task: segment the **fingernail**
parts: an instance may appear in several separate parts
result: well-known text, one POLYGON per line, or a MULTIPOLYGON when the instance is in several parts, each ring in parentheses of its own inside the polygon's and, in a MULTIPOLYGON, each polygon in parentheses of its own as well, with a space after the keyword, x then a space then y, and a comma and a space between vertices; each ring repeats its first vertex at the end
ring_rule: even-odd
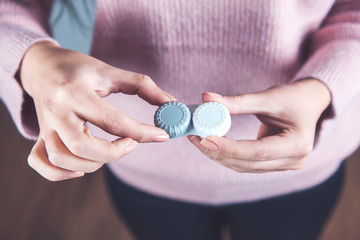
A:
POLYGON ((189 137, 188 135, 188 139, 192 142, 196 142, 196 141, 199 137, 194 135, 190 135, 189 137))
POLYGON ((188 137, 188 138, 195 146, 199 148, 199 150, 204 151, 205 151, 207 150, 208 149, 203 146, 198 144, 198 138, 200 138, 194 135, 191 136, 188 137))
POLYGON ((68 179, 80 177, 84 176, 85 173, 83 172, 70 172, 67 176, 68 179))
POLYGON ((177 101, 177 99, 175 98, 170 94, 163 90, 163 93, 168 97, 170 101, 177 101))
POLYGON ((204 92, 207 94, 211 95, 213 97, 224 97, 221 95, 216 93, 208 92, 204 92))
POLYGON ((169 140, 169 135, 167 134, 163 134, 155 136, 154 141, 157 142, 164 142, 169 140))
POLYGON ((207 139, 203 139, 200 143, 202 146, 211 151, 218 152, 220 151, 219 147, 213 142, 207 139))
POLYGON ((138 144, 138 142, 134 140, 133 140, 127 145, 126 149, 126 153, 128 153, 135 149, 138 144))
POLYGON ((194 140, 195 142, 196 136, 192 135, 187 137, 189 138, 188 139, 193 142, 194 140))

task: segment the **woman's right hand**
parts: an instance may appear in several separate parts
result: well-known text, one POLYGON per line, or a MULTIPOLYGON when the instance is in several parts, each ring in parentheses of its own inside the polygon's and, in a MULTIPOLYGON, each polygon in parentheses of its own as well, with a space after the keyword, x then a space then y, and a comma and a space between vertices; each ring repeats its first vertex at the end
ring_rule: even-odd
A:
POLYGON ((169 137, 162 129, 140 123, 120 112, 101 98, 113 93, 135 94, 151 104, 160 105, 166 102, 176 100, 171 96, 163 91, 147 76, 122 70, 108 65, 87 55, 77 52, 63 49, 51 43, 45 42, 40 42, 33 45, 25 54, 20 71, 21 82, 26 92, 33 98, 40 128, 40 135, 28 158, 29 165, 45 178, 52 181, 58 181, 82 176, 86 173, 97 171, 104 163, 114 162, 133 150, 139 142, 160 142, 167 141, 169 137), (109 133, 121 137, 111 142, 92 136, 89 130, 84 123, 89 122, 109 133))

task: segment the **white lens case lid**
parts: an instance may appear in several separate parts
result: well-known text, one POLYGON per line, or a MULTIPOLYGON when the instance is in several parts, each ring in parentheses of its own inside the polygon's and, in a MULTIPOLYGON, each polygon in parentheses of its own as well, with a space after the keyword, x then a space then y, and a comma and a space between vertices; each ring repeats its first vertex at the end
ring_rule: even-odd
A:
POLYGON ((224 136, 229 130, 231 126, 231 120, 229 112, 227 108, 223 105, 219 103, 215 102, 208 102, 198 106, 194 112, 192 120, 193 120, 193 124, 196 134, 204 138, 208 136, 224 136))
POLYGON ((165 130, 169 134, 170 138, 175 138, 188 135, 196 135, 205 138, 208 136, 223 136, 227 133, 231 126, 231 118, 228 109, 222 104, 215 102, 209 102, 199 105, 189 105, 187 106, 178 102, 168 102, 158 108, 154 117, 155 125, 165 130))

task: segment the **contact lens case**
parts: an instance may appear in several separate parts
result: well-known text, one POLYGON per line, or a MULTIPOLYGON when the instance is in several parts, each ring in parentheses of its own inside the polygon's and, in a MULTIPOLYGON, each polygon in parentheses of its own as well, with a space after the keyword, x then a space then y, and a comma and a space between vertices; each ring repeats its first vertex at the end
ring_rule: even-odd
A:
POLYGON ((208 136, 224 136, 230 128, 231 124, 231 118, 228 109, 222 104, 215 102, 209 102, 199 105, 188 105, 178 102, 168 102, 159 107, 156 112, 154 118, 155 126, 163 129, 169 134, 170 138, 176 138, 188 135, 196 135, 205 138, 208 136))

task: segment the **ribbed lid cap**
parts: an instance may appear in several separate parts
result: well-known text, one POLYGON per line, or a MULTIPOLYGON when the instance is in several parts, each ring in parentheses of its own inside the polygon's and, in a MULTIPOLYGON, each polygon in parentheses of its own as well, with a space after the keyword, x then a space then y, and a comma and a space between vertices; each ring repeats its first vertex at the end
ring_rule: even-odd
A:
POLYGON ((215 102, 208 102, 198 106, 193 115, 193 123, 195 131, 202 137, 205 138, 208 136, 224 136, 229 130, 231 126, 231 118, 228 109, 223 105, 219 103, 215 102))
POLYGON ((156 126, 165 130, 169 134, 170 138, 178 137, 184 135, 187 131, 190 125, 191 115, 190 111, 186 105, 179 102, 169 102, 164 104, 157 109, 154 119, 156 126))

